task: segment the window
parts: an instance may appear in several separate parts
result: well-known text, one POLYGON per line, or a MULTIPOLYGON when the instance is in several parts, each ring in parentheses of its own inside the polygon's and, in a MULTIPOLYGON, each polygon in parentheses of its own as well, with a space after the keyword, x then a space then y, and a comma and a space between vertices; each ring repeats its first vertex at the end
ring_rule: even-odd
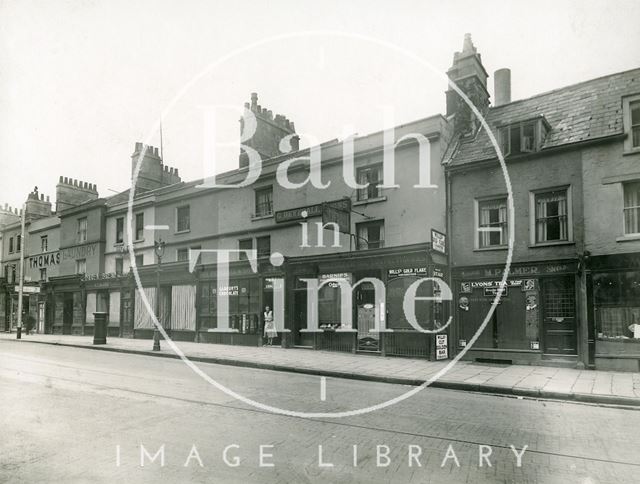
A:
POLYGON ((357 235, 356 242, 356 246, 358 250, 374 249, 384 247, 384 220, 377 220, 379 221, 365 222, 356 224, 356 231, 357 235))
POLYGON ((541 136, 538 134, 543 130, 541 121, 530 121, 532 122, 518 123, 505 127, 499 129, 499 138, 501 150, 504 156, 513 155, 537 151, 541 143, 541 136))
POLYGON ((12 253, 14 250, 14 239, 15 238, 11 237, 9 239, 9 253, 12 253))
MULTIPOLYGON (((239 240, 238 246, 239 250, 244 251, 249 251, 253 249, 253 240, 250 238, 246 239, 243 239, 239 240)), ((239 259, 242 260, 247 260, 247 253, 243 252, 242 251, 239 255, 239 259)))
POLYGON ((78 229, 77 233, 78 237, 78 241, 79 243, 86 242, 87 240, 87 219, 88 218, 85 217, 78 219, 78 229))
POLYGON ((486 200, 478 202, 478 235, 479 233, 478 247, 482 248, 497 247, 506 245, 507 241, 507 198, 499 198, 501 199, 486 200))
POLYGON ((115 271, 116 275, 121 275, 123 274, 124 262, 123 258, 116 258, 115 261, 115 271))
POLYGON ((80 259, 76 260, 76 274, 85 274, 86 272, 86 259, 80 259))
POLYGON ((177 207, 177 232, 182 232, 190 230, 190 207, 188 206, 177 207))
POLYGON ((138 268, 143 266, 144 264, 144 255, 142 254, 135 256, 135 263, 138 268))
POLYGON ((568 202, 567 189, 563 189, 540 193, 535 193, 535 242, 540 243, 558 241, 569 241, 568 212, 568 202))
POLYGON ((17 278, 16 271, 16 266, 15 264, 11 266, 11 282, 14 283, 15 283, 17 278))
POLYGON ((271 255, 270 236, 265 236, 256 238, 257 253, 257 257, 268 257, 271 255))
POLYGON ((272 187, 267 187, 255 191, 255 216, 259 217, 272 215, 273 211, 273 191, 272 187))
POLYGON ((135 226, 135 240, 140 241, 138 240, 143 240, 144 234, 144 213, 138 213, 137 215, 136 213, 135 226))
POLYGON ((358 189, 358 200, 366 200, 382 197, 380 185, 382 181, 382 164, 377 164, 377 165, 359 168, 357 171, 357 179, 358 183, 363 185, 369 183, 368 187, 360 189, 358 189))
POLYGON ((17 235, 16 238, 16 251, 21 251, 21 235, 17 235))
POLYGON ((115 242, 118 243, 123 243, 124 233, 124 219, 125 218, 121 217, 116 219, 116 229, 115 242))
POLYGON ((187 248, 182 248, 177 250, 177 256, 176 260, 179 261, 188 261, 189 257, 188 258, 188 253, 189 249, 187 248))
POLYGON ((627 152, 640 150, 640 95, 636 95, 629 98, 623 98, 623 117, 624 129, 627 135, 627 136, 624 142, 624 150, 627 152))
POLYGON ((48 250, 48 236, 44 235, 45 236, 41 236, 41 252, 47 252, 48 250))
POLYGON ((640 234, 640 181, 636 182, 628 183, 623 183, 624 199, 624 231, 625 235, 634 234, 640 234))
POLYGON ((45 268, 41 268, 40 271, 40 281, 46 282, 47 278, 47 269, 45 268))

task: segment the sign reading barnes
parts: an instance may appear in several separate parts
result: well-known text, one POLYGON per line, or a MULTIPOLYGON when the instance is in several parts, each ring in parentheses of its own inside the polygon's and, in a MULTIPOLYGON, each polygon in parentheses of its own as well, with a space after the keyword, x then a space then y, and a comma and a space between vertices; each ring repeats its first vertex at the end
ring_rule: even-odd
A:
MULTIPOLYGON (((288 210, 276 211, 274 217, 276 223, 291 222, 313 217, 322 216, 323 212, 323 203, 311 205, 288 210), (306 212, 306 216, 303 216, 303 212, 306 212)), ((346 211, 351 211, 351 200, 347 198, 343 199, 337 200, 325 203, 327 206, 346 211)))

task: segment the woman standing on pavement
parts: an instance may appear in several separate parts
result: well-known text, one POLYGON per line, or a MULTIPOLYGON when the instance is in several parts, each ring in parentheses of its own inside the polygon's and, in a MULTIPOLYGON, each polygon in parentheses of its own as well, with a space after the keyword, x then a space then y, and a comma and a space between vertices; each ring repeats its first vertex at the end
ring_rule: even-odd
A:
POLYGON ((267 345, 272 347, 273 339, 277 336, 277 332, 275 326, 273 318, 273 313, 268 305, 267 307, 266 305, 264 313, 264 336, 268 339, 267 345))

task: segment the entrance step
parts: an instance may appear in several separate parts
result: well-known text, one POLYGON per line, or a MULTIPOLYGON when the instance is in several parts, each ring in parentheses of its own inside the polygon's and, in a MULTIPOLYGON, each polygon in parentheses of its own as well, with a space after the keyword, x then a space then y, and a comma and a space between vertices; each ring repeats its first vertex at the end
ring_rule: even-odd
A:
POLYGON ((541 360, 536 364, 540 366, 551 367, 572 368, 576 368, 578 361, 577 355, 565 355, 547 354, 543 354, 541 360))

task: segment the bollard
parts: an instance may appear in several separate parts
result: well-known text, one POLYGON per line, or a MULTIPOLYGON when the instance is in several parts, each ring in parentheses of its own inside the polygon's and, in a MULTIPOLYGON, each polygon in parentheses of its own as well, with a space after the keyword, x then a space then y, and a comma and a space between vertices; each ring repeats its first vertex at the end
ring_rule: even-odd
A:
POLYGON ((21 339, 22 328, 21 326, 17 326, 16 340, 17 339, 21 339))
POLYGON ((103 344, 107 343, 107 312, 94 312, 94 332, 93 343, 94 345, 103 344))

